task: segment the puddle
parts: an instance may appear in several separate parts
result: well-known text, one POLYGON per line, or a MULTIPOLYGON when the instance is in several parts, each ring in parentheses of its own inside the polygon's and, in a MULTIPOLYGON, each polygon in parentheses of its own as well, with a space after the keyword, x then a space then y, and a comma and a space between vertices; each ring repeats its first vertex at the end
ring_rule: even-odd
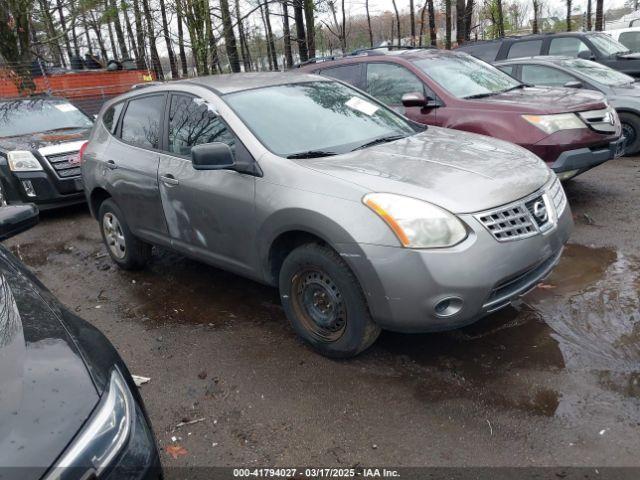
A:
POLYGON ((448 398, 474 399, 489 408, 506 407, 538 415, 576 418, 589 409, 589 398, 597 399, 600 408, 620 409, 614 415, 638 422, 640 408, 640 258, 623 255, 608 249, 568 245, 558 266, 541 288, 536 289, 519 302, 468 327, 455 331, 421 335, 405 335, 384 332, 369 357, 387 362, 389 357, 397 359, 393 369, 400 379, 413 379, 416 383, 413 395, 427 402, 444 401, 448 398))

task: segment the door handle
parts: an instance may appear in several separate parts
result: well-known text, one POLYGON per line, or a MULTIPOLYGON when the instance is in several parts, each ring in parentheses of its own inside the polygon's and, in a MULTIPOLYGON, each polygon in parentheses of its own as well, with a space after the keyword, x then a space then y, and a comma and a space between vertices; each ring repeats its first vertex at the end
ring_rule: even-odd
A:
POLYGON ((170 174, 165 174, 167 175, 162 175, 161 174, 160 179, 165 185, 170 186, 174 186, 179 184, 179 182, 174 176, 170 174))
POLYGON ((106 163, 107 167, 112 170, 118 168, 117 165, 114 160, 108 160, 106 163))

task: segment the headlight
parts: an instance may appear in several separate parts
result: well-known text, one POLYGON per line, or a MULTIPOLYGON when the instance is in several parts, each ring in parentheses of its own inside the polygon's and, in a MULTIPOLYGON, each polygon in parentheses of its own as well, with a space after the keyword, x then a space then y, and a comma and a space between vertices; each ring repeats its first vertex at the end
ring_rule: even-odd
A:
POLYGON ((466 238, 467 232, 461 221, 455 216, 449 212, 432 204, 423 201, 400 195, 387 193, 370 193, 363 198, 363 202, 387 223, 404 247, 415 248, 433 248, 453 246, 466 238))
POLYGON ((122 449, 129 437, 134 419, 134 403, 132 395, 124 379, 118 370, 114 368, 112 372, 109 387, 95 410, 83 428, 47 476, 46 480, 66 479, 68 477, 78 478, 78 470, 84 468, 98 476, 122 449))
POLYGON ((36 157, 30 151, 10 151, 7 155, 8 162, 10 170, 15 172, 22 171, 38 171, 42 170, 42 166, 36 157))
POLYGON ((551 134, 561 130, 588 128, 586 124, 576 115, 572 113, 563 113, 565 114, 543 115, 523 115, 522 117, 528 122, 542 130, 548 134, 551 134))

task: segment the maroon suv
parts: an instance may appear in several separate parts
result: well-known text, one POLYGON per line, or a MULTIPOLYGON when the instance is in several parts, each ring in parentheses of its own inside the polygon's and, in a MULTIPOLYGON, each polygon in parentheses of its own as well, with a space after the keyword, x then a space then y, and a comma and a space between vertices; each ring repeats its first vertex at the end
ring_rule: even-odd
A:
POLYGON ((624 139, 621 135, 621 126, 616 113, 599 93, 583 90, 527 86, 488 64, 464 53, 432 49, 394 49, 380 48, 360 52, 340 58, 312 62, 299 67, 303 70, 330 76, 354 85, 420 123, 463 130, 487 135, 515 143, 537 154, 563 179, 570 178, 624 153, 624 139))

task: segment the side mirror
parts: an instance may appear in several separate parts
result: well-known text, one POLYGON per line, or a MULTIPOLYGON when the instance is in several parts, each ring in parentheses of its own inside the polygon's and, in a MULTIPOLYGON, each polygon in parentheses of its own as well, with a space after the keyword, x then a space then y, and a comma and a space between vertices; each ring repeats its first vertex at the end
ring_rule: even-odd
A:
POLYGON ((418 92, 410 92, 403 95, 401 99, 403 107, 411 107, 434 108, 439 106, 439 104, 436 100, 426 96, 422 93, 418 92))
POLYGON ((595 60, 595 56, 593 54, 590 50, 583 50, 579 52, 578 53, 577 57, 583 59, 588 60, 595 60))
POLYGON ((22 232, 38 224, 39 214, 38 208, 33 204, 26 204, 24 205, 13 205, 0 207, 0 241, 5 240, 22 232))
POLYGON ((580 81, 577 80, 573 81, 569 81, 564 84, 563 87, 568 88, 570 88, 579 89, 584 87, 583 83, 580 81))
POLYGON ((232 169, 236 166, 233 154, 230 148, 227 144, 219 142, 214 143, 205 144, 194 146, 191 150, 191 155, 193 168, 197 170, 213 170, 232 169))

